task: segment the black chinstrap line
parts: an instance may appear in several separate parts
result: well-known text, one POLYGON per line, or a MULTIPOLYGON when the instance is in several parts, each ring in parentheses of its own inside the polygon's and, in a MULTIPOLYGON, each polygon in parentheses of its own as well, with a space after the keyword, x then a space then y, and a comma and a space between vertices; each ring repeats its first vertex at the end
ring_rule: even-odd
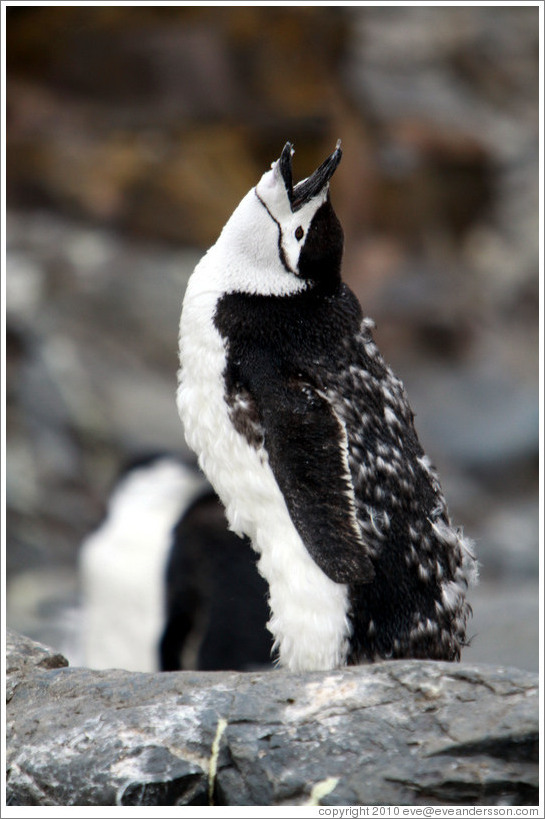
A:
POLYGON ((256 196, 258 200, 278 227, 278 244, 279 256, 283 266, 287 272, 298 275, 294 270, 292 270, 288 264, 282 244, 282 232, 280 223, 273 215, 266 204, 261 198, 257 192, 257 190, 254 190, 256 196))

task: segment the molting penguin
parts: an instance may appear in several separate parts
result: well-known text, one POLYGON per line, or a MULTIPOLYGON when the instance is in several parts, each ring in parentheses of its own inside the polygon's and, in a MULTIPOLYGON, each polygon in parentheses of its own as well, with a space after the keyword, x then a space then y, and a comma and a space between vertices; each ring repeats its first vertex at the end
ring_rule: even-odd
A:
POLYGON ((436 472, 421 448, 402 383, 385 364, 372 338, 373 322, 363 317, 357 298, 341 280, 343 233, 330 201, 329 182, 341 158, 340 144, 309 178, 292 185, 292 145, 287 142, 280 157, 238 205, 215 244, 195 268, 185 293, 180 326, 180 368, 177 401, 188 443, 225 506, 230 528, 249 537, 259 556, 258 568, 269 584, 270 628, 280 664, 294 671, 326 669, 383 658, 459 659, 470 608, 464 596, 469 582, 476 579, 476 560, 460 531, 452 527, 436 472))

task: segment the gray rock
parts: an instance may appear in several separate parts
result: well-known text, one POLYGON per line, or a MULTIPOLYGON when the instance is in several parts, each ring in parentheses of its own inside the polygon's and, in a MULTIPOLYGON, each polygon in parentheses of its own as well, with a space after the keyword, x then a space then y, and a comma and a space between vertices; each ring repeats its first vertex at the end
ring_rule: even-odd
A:
POLYGON ((11 631, 8 636, 8 680, 11 684, 7 713, 7 805, 252 805, 455 805, 532 805, 538 802, 538 753, 537 675, 512 669, 415 661, 395 661, 328 672, 296 675, 281 671, 262 673, 205 673, 139 674, 115 670, 98 672, 65 666, 61 657, 11 631))
POLYGON ((9 702, 20 680, 36 668, 41 669, 54 669, 68 666, 68 661, 59 653, 42 644, 20 635, 8 628, 6 638, 6 677, 7 681, 6 692, 6 701, 9 702))
POLYGON ((534 570, 534 579, 522 583, 482 582, 472 591, 471 602, 473 613, 469 626, 470 645, 462 655, 462 663, 475 664, 495 664, 501 656, 501 663, 539 673, 539 626, 540 622, 539 609, 540 594, 537 574, 534 570))
POLYGON ((413 403, 423 438, 431 451, 444 454, 446 460, 467 469, 485 473, 521 462, 535 463, 539 448, 539 405, 537 387, 526 385, 508 372, 492 366, 487 362, 479 362, 474 366, 461 368, 451 367, 447 372, 439 366, 423 367, 416 373, 405 378, 405 385, 411 396, 414 391, 417 398, 413 403))

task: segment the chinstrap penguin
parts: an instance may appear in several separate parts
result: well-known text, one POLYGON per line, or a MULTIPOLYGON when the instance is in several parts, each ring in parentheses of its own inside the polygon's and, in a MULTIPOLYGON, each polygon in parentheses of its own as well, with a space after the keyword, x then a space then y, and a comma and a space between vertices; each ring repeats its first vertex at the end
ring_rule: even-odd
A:
POLYGON ((329 182, 341 158, 340 144, 310 177, 294 185, 292 179, 292 145, 287 142, 279 158, 240 202, 219 236, 192 273, 184 298, 180 327, 180 365, 177 403, 188 443, 225 506, 231 529, 250 538, 259 556, 258 566, 269 587, 270 627, 279 664, 293 671, 319 670, 384 658, 420 658, 456 661, 466 640, 466 622, 470 612, 465 591, 478 572, 470 543, 451 524, 437 474, 420 445, 403 385, 382 359, 372 337, 373 321, 364 318, 356 297, 341 279, 343 231, 330 202, 329 182))
POLYGON ((267 585, 256 569, 257 555, 246 537, 242 540, 228 530, 223 508, 216 494, 210 488, 197 497, 180 518, 172 532, 172 543, 166 569, 166 620, 159 647, 161 671, 172 671, 191 668, 201 670, 264 670, 271 665, 272 639, 266 627, 268 618, 267 585))
POLYGON ((168 451, 142 454, 125 463, 112 488, 104 519, 83 541, 79 555, 80 580, 82 595, 82 663, 93 668, 123 668, 134 671, 217 670, 252 670, 270 668, 272 639, 266 627, 268 616, 266 581, 257 573, 257 556, 246 537, 242 540, 228 530, 222 506, 195 463, 168 451))
POLYGON ((194 467, 184 463, 166 453, 150 453, 135 458, 123 465, 109 495, 104 518, 82 542, 79 553, 79 574, 82 599, 83 627, 82 640, 84 665, 95 669, 112 668, 150 672, 158 670, 159 644, 165 624, 165 569, 172 543, 174 526, 186 509, 209 485, 194 467))

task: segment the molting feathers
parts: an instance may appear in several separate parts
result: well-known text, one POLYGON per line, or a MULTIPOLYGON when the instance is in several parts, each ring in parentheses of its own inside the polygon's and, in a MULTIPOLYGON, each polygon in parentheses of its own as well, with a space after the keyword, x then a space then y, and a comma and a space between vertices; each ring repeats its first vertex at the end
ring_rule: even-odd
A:
POLYGON ((287 143, 278 159, 240 203, 215 244, 195 269, 187 287, 180 327, 180 383, 177 400, 188 443, 223 502, 231 528, 248 536, 259 555, 258 568, 269 584, 270 628, 282 664, 295 671, 322 669, 384 657, 425 657, 450 660, 459 658, 469 614, 465 593, 476 563, 461 534, 451 525, 438 478, 424 455, 413 424, 413 415, 402 385, 382 359, 356 297, 340 279, 344 235, 329 198, 329 182, 341 158, 340 145, 309 178, 292 185, 292 144, 287 143))

